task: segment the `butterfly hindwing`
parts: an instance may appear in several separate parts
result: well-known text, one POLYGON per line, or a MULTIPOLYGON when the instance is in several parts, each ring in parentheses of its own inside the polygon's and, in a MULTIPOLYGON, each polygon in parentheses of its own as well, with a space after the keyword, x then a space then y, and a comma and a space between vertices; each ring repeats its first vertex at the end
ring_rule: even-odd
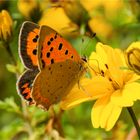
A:
POLYGON ((19 38, 19 51, 20 57, 22 61, 26 68, 30 69, 34 69, 33 68, 38 66, 37 55, 37 44, 39 43, 37 43, 39 36, 39 27, 38 25, 28 21, 27 21, 23 23, 20 31, 19 38))
POLYGON ((76 83, 77 83, 83 72, 83 71, 81 68, 82 64, 74 62, 70 60, 65 60, 67 61, 55 63, 51 65, 47 66, 41 71, 40 72, 35 79, 34 83, 33 84, 34 87, 32 92, 32 96, 36 103, 46 109, 49 109, 50 105, 58 103, 61 100, 65 97, 76 83))
POLYGON ((29 102, 30 105, 33 101, 31 96, 31 92, 33 84, 33 82, 36 76, 39 72, 39 70, 37 69, 33 69, 35 70, 26 70, 20 77, 17 83, 17 88, 18 92, 23 98, 29 102))

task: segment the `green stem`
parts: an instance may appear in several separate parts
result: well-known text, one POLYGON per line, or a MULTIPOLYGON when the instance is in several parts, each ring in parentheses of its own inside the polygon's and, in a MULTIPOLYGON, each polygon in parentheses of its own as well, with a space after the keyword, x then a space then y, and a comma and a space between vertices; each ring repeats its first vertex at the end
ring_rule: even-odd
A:
POLYGON ((127 109, 132 119, 136 129, 139 139, 140 139, 140 127, 137 120, 134 112, 131 107, 127 107, 127 109))
POLYGON ((3 47, 5 47, 8 54, 9 55, 12 62, 16 67, 16 64, 17 66, 16 61, 14 57, 10 47, 8 43, 3 44, 6 45, 3 47))
MULTIPOLYGON (((9 43, 7 42, 3 42, 3 45, 7 52, 12 63, 15 67, 17 67, 17 63, 15 58, 10 47, 9 43)), ((18 78, 20 73, 19 69, 16 68, 16 77, 18 78)))

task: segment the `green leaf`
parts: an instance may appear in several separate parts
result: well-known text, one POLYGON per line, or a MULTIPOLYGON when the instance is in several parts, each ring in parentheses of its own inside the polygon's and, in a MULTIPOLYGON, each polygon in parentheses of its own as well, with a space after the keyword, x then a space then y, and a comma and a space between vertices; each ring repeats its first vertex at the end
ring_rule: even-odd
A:
POLYGON ((19 138, 19 136, 23 133, 25 133, 24 127, 24 123, 21 119, 17 118, 10 123, 10 124, 3 127, 0 132, 0 139, 3 140, 8 140, 16 138, 16 137, 19 138))
POLYGON ((17 69, 14 65, 11 64, 7 64, 6 67, 9 72, 16 73, 17 69))
POLYGON ((19 107, 15 102, 13 98, 11 97, 12 98, 7 98, 3 101, 0 101, 0 109, 3 109, 9 112, 13 112, 16 113, 21 114, 20 108, 19 107))

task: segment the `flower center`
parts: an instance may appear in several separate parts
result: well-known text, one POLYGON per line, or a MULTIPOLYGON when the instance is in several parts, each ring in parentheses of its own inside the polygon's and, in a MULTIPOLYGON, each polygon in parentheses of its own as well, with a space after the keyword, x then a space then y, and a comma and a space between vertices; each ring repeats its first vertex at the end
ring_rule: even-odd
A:
POLYGON ((115 91, 116 90, 117 90, 121 88, 119 83, 114 79, 110 72, 109 67, 106 63, 105 65, 106 69, 105 70, 101 70, 100 73, 100 75, 108 79, 111 83, 115 91))

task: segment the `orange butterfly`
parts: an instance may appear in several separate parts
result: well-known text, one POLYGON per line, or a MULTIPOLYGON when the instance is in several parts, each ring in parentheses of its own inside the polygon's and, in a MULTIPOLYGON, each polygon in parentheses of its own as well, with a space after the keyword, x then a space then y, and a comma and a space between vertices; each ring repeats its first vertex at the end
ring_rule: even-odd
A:
POLYGON ((84 73, 86 68, 84 65, 85 62, 81 59, 79 55, 76 51, 71 45, 71 44, 62 37, 54 30, 47 26, 43 26, 39 27, 40 26, 28 21, 23 23, 20 33, 19 38, 19 54, 22 61, 26 69, 26 71, 22 74, 17 82, 17 89, 19 94, 26 100, 31 104, 35 103, 35 104, 40 106, 45 109, 49 109, 50 105, 57 103, 63 99, 70 91, 73 87, 79 80, 79 79, 84 73))

